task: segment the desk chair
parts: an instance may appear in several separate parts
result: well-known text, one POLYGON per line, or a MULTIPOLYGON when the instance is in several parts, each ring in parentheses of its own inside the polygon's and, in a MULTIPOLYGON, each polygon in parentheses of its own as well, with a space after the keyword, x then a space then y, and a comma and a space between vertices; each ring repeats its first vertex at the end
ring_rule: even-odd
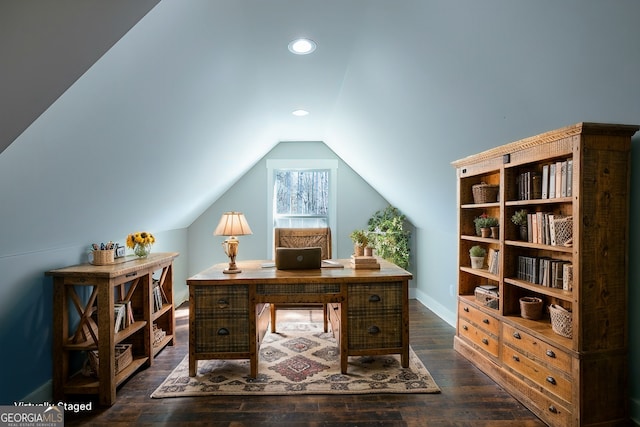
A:
MULTIPOLYGON (((286 247, 290 248, 313 247, 319 247, 323 250, 321 256, 322 260, 331 258, 331 232, 330 228, 274 228, 274 247, 286 247)), ((276 311, 279 309, 323 309, 324 332, 328 332, 328 321, 327 304, 317 304, 273 303, 270 305, 271 323, 271 332, 276 333, 276 311)))

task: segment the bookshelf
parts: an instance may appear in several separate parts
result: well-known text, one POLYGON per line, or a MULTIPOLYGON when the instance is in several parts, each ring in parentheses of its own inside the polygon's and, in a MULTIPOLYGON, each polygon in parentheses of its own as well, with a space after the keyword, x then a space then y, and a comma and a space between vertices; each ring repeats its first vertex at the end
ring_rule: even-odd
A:
POLYGON ((49 271, 44 274, 53 278, 53 398, 62 401, 66 395, 91 394, 98 395, 100 405, 111 405, 115 403, 117 386, 121 384, 140 368, 151 366, 154 358, 165 346, 175 344, 175 320, 173 300, 173 261, 179 253, 152 253, 146 258, 131 256, 118 259, 112 264, 100 265, 82 264, 49 271), (91 363, 82 365, 83 359, 91 363))
POLYGON ((639 130, 639 126, 590 123, 579 123, 508 144, 452 162, 457 172, 458 202, 458 319, 454 348, 518 399, 547 424, 553 426, 621 425, 628 421, 627 348, 627 309, 629 174, 631 137, 639 130), (474 227, 474 219, 483 214, 499 218, 500 232, 497 238, 479 237, 474 227), (537 321, 521 317, 520 300, 523 296, 540 298, 544 301, 543 317, 537 321), (481 270, 470 268, 468 249, 475 245, 482 246, 495 257, 481 270), (496 200, 474 201, 472 188, 481 182, 500 185, 496 200), (571 334, 561 327, 563 322, 552 324, 547 307, 552 304, 571 312, 571 334), (524 236, 510 218, 520 209, 527 210, 527 232, 524 236), (478 287, 497 290, 495 297, 476 291, 478 287))

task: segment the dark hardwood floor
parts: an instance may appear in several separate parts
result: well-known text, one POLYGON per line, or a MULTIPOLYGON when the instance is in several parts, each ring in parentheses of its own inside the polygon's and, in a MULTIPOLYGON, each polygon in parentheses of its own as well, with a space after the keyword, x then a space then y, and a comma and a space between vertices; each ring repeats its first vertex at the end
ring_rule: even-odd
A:
MULTIPOLYGON (((65 413, 65 425, 120 426, 273 426, 427 426, 431 427, 456 426, 490 427, 513 426, 531 427, 546 425, 486 376, 453 350, 453 328, 415 300, 410 300, 410 338, 411 346, 430 372, 441 389, 441 394, 314 395, 302 396, 230 396, 151 399, 150 395, 188 352, 188 306, 177 309, 177 345, 165 348, 156 358, 152 367, 139 372, 118 389, 117 401, 112 407, 100 407, 94 400, 91 413, 65 413)), ((68 402, 87 402, 87 396, 69 396, 68 402)), ((279 313, 278 320, 285 318, 279 313)))

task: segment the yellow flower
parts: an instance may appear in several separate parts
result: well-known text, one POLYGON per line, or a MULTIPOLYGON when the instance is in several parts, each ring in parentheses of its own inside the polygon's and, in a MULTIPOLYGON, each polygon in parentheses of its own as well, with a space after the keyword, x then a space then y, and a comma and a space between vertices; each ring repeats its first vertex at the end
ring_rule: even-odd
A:
POLYGON ((127 236, 126 243, 127 247, 134 248, 137 244, 150 245, 155 243, 155 237, 151 233, 147 232, 135 232, 127 236))

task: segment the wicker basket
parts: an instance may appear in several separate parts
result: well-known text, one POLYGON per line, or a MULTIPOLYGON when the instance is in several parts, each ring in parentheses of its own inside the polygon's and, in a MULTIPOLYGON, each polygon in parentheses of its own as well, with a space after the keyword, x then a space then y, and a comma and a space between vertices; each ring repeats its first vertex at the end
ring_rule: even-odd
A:
POLYGON ((91 253, 93 253, 93 257, 92 264, 97 265, 103 265, 115 263, 114 262, 115 249, 111 249, 109 250, 95 250, 91 253))
POLYGON ((521 317, 527 319, 534 320, 538 320, 542 317, 542 313, 543 303, 542 299, 537 297, 521 297, 520 300, 521 317))
MULTIPOLYGON (((132 349, 132 344, 120 344, 115 346, 115 372, 116 376, 119 373, 133 362, 132 349)), ((95 376, 97 376, 99 371, 99 362, 98 351, 88 351, 89 363, 92 371, 95 376)))
POLYGON ((553 304, 552 303, 549 307, 552 329, 557 334, 568 338, 572 338, 572 313, 566 309, 560 306, 553 304))
POLYGON ((472 186, 472 191, 475 204, 484 203, 492 203, 497 201, 497 197, 499 189, 499 185, 488 184, 483 182, 472 186))
POLYGON ((567 217, 553 218, 553 228, 555 236, 555 245, 560 246, 571 246, 572 244, 573 223, 572 216, 565 216, 567 217))

